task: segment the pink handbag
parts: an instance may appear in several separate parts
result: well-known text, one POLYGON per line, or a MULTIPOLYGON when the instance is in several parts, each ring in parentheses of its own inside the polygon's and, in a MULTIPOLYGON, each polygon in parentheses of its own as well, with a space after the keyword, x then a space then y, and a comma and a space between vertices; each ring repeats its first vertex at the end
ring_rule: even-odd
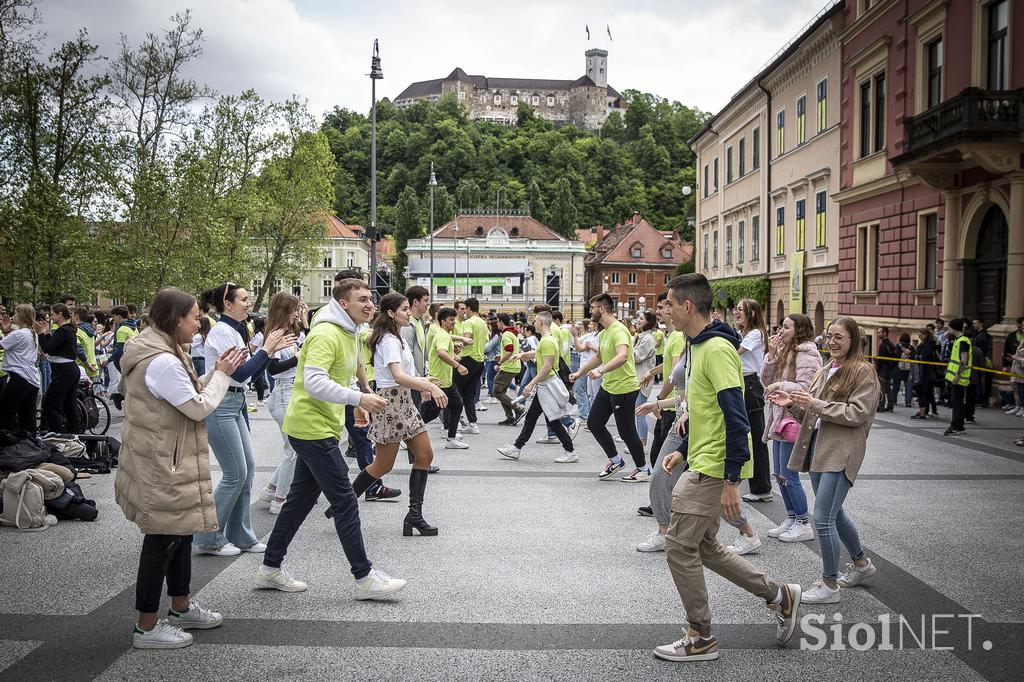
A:
POLYGON ((801 424, 794 417, 787 415, 782 418, 778 431, 786 442, 795 442, 800 432, 801 424))

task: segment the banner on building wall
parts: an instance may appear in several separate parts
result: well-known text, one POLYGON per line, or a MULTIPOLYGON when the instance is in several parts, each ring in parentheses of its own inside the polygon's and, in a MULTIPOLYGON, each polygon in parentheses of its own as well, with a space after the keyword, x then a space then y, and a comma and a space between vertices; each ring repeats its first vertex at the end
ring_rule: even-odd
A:
POLYGON ((805 288, 804 273, 804 264, 805 252, 801 250, 791 254, 790 261, 789 286, 789 314, 804 313, 805 288))
MULTIPOLYGON (((470 276, 468 279, 468 286, 519 286, 521 281, 521 277, 485 276, 470 276)), ((463 286, 467 285, 467 277, 434 277, 434 286, 463 286)), ((426 281, 429 285, 430 278, 418 278, 422 281, 426 281)))

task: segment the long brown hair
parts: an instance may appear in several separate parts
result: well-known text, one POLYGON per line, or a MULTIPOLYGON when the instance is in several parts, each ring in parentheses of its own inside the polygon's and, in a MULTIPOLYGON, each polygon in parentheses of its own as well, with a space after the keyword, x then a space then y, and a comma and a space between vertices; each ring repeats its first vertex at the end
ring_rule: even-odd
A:
POLYGON ((31 304, 21 304, 15 307, 15 313, 12 319, 12 323, 23 329, 28 329, 35 341, 36 337, 36 333, 34 325, 36 318, 36 314, 35 310, 31 304))
POLYGON ((402 294, 395 292, 389 292, 379 302, 379 311, 372 324, 372 329, 367 344, 369 350, 371 354, 375 353, 378 344, 386 334, 393 334, 399 339, 404 349, 404 344, 397 321, 387 313, 397 311, 407 299, 402 294))
POLYGON ((802 343, 814 339, 814 332, 812 323, 808 316, 801 314, 790 314, 785 317, 793 321, 794 327, 794 336, 791 342, 787 342, 784 346, 781 355, 780 362, 780 366, 784 371, 792 369, 795 374, 797 352, 797 348, 802 343))
POLYGON ((300 301, 296 296, 286 292, 278 292, 271 299, 264 329, 267 335, 278 329, 283 329, 288 333, 297 335, 300 331, 297 321, 293 321, 293 315, 299 307, 300 301))
POLYGON ((157 292, 153 299, 148 315, 150 324, 168 336, 173 344, 178 345, 178 327, 183 317, 187 316, 196 304, 196 299, 191 295, 173 287, 167 287, 157 292))
MULTIPOLYGON (((829 326, 842 326, 850 338, 849 350, 842 364, 821 395, 827 395, 833 399, 845 399, 851 395, 856 387, 859 373, 865 367, 869 369, 877 386, 878 382, 874 367, 865 359, 861 342, 862 337, 858 323, 852 318, 848 316, 839 316, 829 326)), ((827 371, 827 366, 821 371, 827 371)))
POLYGON ((739 301, 738 304, 744 307, 746 318, 746 323, 740 331, 744 335, 752 330, 758 330, 761 334, 761 341, 763 346, 767 346, 767 331, 763 312, 759 303, 753 299, 746 298, 739 301))

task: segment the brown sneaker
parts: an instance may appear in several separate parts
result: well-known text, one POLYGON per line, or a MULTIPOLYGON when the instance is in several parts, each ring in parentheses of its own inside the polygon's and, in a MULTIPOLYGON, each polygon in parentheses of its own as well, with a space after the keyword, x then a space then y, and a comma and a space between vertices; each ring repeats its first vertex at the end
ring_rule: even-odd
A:
POLYGON ((664 660, 678 662, 688 662, 716 660, 719 656, 717 641, 714 637, 700 637, 697 630, 690 628, 682 638, 670 644, 659 646, 654 649, 654 656, 664 660))
POLYGON ((790 640, 795 632, 797 623, 798 611, 802 596, 802 590, 800 584, 786 584, 781 586, 782 594, 782 601, 778 604, 768 602, 767 606, 774 611, 778 622, 776 635, 778 643, 785 644, 790 640))

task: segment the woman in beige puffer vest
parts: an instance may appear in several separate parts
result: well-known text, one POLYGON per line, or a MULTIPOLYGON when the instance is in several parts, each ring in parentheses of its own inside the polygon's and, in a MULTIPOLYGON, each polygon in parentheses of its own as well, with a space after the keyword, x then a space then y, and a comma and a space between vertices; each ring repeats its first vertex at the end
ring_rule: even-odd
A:
POLYGON ((243 351, 230 351, 218 360, 216 368, 201 378, 197 377, 184 344, 190 343, 199 325, 200 311, 193 297, 175 289, 163 289, 155 295, 149 314, 153 325, 126 344, 121 364, 125 419, 115 485, 115 498, 129 520, 137 524, 144 534, 136 591, 136 608, 140 613, 132 640, 135 648, 179 648, 192 644, 192 637, 183 629, 218 627, 224 618, 195 604, 190 597, 192 533, 216 530, 217 518, 213 498, 204 418, 217 407, 227 391, 230 375, 246 357, 243 351), (166 620, 158 620, 160 598, 165 578, 172 605, 166 620))

